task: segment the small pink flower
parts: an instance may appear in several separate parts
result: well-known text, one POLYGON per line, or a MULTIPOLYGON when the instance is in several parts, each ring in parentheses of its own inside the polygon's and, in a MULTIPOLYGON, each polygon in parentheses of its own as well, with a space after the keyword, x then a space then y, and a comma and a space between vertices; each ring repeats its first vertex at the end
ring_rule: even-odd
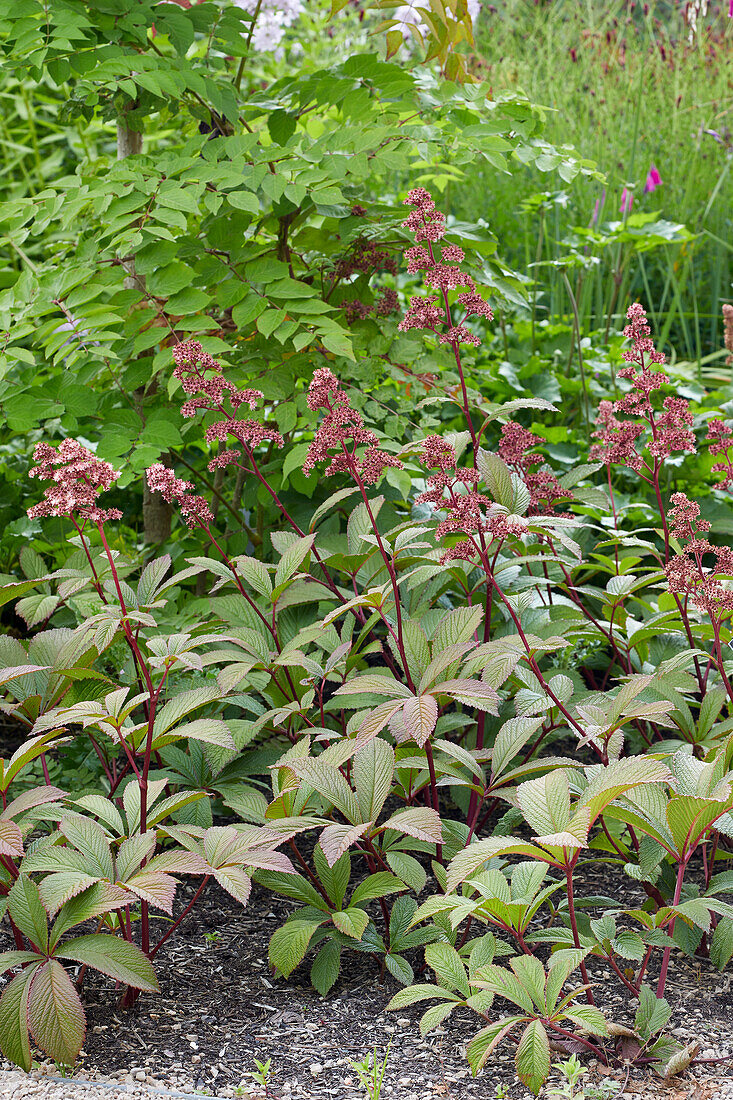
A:
POLYGON ((647 176, 644 188, 644 193, 652 193, 663 183, 659 172, 655 165, 652 162, 647 176))
POLYGON ((621 204, 620 208, 622 213, 626 213, 631 211, 633 204, 633 193, 624 187, 621 197, 621 204))

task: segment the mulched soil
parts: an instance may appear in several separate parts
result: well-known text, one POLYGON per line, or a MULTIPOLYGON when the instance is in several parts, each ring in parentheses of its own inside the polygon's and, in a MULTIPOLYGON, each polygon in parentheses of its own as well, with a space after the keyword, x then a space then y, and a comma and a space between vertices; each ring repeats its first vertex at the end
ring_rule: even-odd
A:
MULTIPOLYGON (((363 1100, 365 1094, 352 1065, 376 1047, 379 1058, 390 1051, 382 1097, 399 1100, 494 1100, 501 1085, 510 1100, 529 1100, 530 1094, 515 1077, 512 1046, 505 1042, 476 1080, 471 1077, 462 1050, 480 1026, 472 1013, 455 1010, 447 1024, 421 1039, 418 1022, 426 1004, 390 1013, 385 1007, 399 987, 388 973, 382 983, 371 957, 344 951, 340 978, 330 995, 323 999, 309 986, 309 958, 286 982, 274 978, 267 961, 268 940, 296 905, 254 886, 249 905, 244 909, 212 883, 203 898, 155 959, 162 995, 143 994, 130 1012, 119 1009, 119 997, 107 979, 89 971, 83 989, 89 1029, 76 1074, 135 1083, 140 1082, 227 1097, 264 1095, 246 1074, 255 1068, 254 1059, 272 1062, 267 1100, 363 1100), (205 936, 216 932, 215 943, 205 936)), ((733 971, 720 973, 707 962, 672 956, 666 994, 674 1012, 669 1028, 681 1042, 700 1042, 700 1059, 732 1056, 730 1061, 694 1065, 681 1077, 665 1083, 648 1071, 615 1067, 611 1072, 588 1060, 586 1083, 617 1080, 625 1099, 644 1097, 671 1100, 733 1100, 733 971)), ((616 1023, 631 1024, 635 1007, 614 978, 592 960, 589 966, 599 1004, 616 1023)), ((590 865, 583 869, 580 895, 618 895, 618 884, 603 865, 590 865)), ((0 755, 9 757, 28 734, 0 713, 0 755)), ((629 906, 640 904, 645 895, 626 879, 623 902, 629 906)), ((181 885, 175 911, 184 909, 196 886, 181 885)), ((12 946, 5 926, 0 932, 0 951, 12 946)), ((41 1072, 56 1073, 52 1064, 41 1067, 41 1072)), ((556 1062, 568 1056, 557 1050, 556 1062)))
MULTIPOLYGON (((174 1086, 231 1095, 255 1061, 272 1059, 271 1096, 291 1100, 349 1100, 365 1096, 350 1062, 362 1059, 375 1045, 380 1056, 390 1047, 383 1095, 398 1100, 464 1100, 495 1097, 497 1084, 507 1087, 512 1100, 530 1096, 515 1076, 510 1045, 503 1046, 479 1078, 472 1079, 462 1054, 466 1041, 478 1030, 473 1014, 455 1012, 447 1026, 421 1039, 416 1022, 425 1006, 388 1013, 385 1006, 398 987, 389 974, 381 985, 371 958, 345 952, 341 975, 333 992, 324 1000, 309 987, 307 962, 286 982, 274 979, 267 962, 268 937, 283 922, 292 904, 256 888, 246 910, 215 887, 163 948, 156 962, 163 996, 144 995, 131 1013, 120 1012, 111 987, 96 978, 85 988, 88 1028, 83 1065, 108 1075, 144 1073, 174 1086), (215 946, 205 939, 205 933, 219 933, 215 946)), ((667 995, 675 1011, 670 1025, 681 1042, 700 1041, 702 1058, 733 1054, 733 1008, 732 975, 680 957, 670 966, 667 995)), ((699 1100, 733 1095, 733 1062, 697 1065, 668 1085, 647 1072, 630 1071, 623 1095, 699 1100)), ((630 1023, 634 1007, 596 968, 599 1003, 617 1023, 630 1023)), ((591 1064, 588 1080, 601 1081, 604 1068, 591 1064)), ((615 1068, 611 1077, 623 1084, 627 1073, 615 1068)), ((590 884, 591 892, 604 892, 601 880, 590 884)))

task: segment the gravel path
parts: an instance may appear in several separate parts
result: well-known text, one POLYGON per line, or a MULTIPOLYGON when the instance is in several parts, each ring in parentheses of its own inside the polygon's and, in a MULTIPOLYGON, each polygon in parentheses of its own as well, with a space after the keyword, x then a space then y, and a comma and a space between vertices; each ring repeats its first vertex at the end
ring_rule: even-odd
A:
POLYGON ((186 1098, 190 1100, 212 1094, 193 1093, 171 1090, 145 1082, 127 1084, 113 1081, 90 1081, 82 1079, 64 1079, 35 1074, 27 1075, 17 1071, 0 1071, 0 1099, 5 1100, 144 1100, 156 1098, 186 1098))

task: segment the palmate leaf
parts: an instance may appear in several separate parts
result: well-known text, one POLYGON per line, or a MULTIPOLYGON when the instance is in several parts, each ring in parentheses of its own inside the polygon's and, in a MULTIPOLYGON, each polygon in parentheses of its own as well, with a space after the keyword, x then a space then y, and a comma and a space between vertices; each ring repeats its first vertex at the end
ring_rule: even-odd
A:
POLYGON ((550 1052, 548 1036, 543 1026, 539 1020, 533 1020, 527 1027, 521 1036, 515 1057, 515 1063, 519 1079, 537 1096, 541 1087, 549 1075, 550 1067, 550 1052))
POLYGON ((151 962, 138 946, 113 935, 105 934, 94 934, 75 938, 64 943, 56 952, 58 957, 87 965, 119 981, 138 989, 153 992, 160 992, 159 985, 151 962))
POLYGON ((86 1017, 76 988, 63 967, 56 959, 50 959, 37 969, 33 977, 28 998, 28 1022, 31 1035, 40 1048, 61 1065, 74 1065, 83 1044, 86 1028, 86 1017))

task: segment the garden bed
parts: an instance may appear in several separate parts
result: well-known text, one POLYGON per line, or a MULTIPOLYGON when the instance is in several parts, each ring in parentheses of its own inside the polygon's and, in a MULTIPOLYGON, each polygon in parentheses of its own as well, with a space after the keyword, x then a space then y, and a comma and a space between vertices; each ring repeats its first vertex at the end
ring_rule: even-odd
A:
MULTIPOLYGON (((511 1045, 501 1046, 482 1075, 472 1079, 463 1056, 463 1046, 476 1031, 475 1017, 453 1015, 449 1029, 440 1028, 421 1039, 418 1026, 422 1006, 387 1013, 386 1005, 399 987, 389 974, 381 984, 372 959, 348 952, 334 993, 324 1000, 308 984, 307 965, 298 969, 287 983, 273 978, 267 962, 267 940, 287 915, 289 904, 255 887, 250 905, 244 910, 215 886, 169 941, 156 960, 162 995, 143 994, 130 1014, 120 1011, 110 983, 90 973, 84 989, 89 1030, 77 1073, 191 1092, 237 1097, 241 1083, 255 1097, 261 1094, 244 1074, 271 1058, 270 1096, 298 1100, 360 1100, 365 1096, 351 1062, 362 1060, 375 1046, 380 1057, 390 1048, 383 1094, 397 1100, 494 1100, 497 1085, 508 1087, 511 1100, 530 1098, 530 1093, 517 1082, 511 1045)), ((699 1041, 700 1057, 717 1058, 733 1053, 733 992, 730 973, 720 973, 703 960, 697 966, 673 957, 669 973, 668 998, 675 1011, 669 1027, 682 1042, 699 1041)), ((733 1062, 697 1065, 667 1084, 648 1072, 631 1071, 622 1094, 629 1097, 666 1097, 670 1100, 720 1100, 733 1094, 733 1062)), ((627 1024, 634 1015, 631 1004, 600 980, 595 994, 613 1021, 627 1024)), ((587 1081, 601 1081, 607 1075, 623 1084, 627 1072, 621 1067, 609 1073, 591 1062, 587 1081)), ((556 1050, 555 1061, 567 1056, 556 1050)))

